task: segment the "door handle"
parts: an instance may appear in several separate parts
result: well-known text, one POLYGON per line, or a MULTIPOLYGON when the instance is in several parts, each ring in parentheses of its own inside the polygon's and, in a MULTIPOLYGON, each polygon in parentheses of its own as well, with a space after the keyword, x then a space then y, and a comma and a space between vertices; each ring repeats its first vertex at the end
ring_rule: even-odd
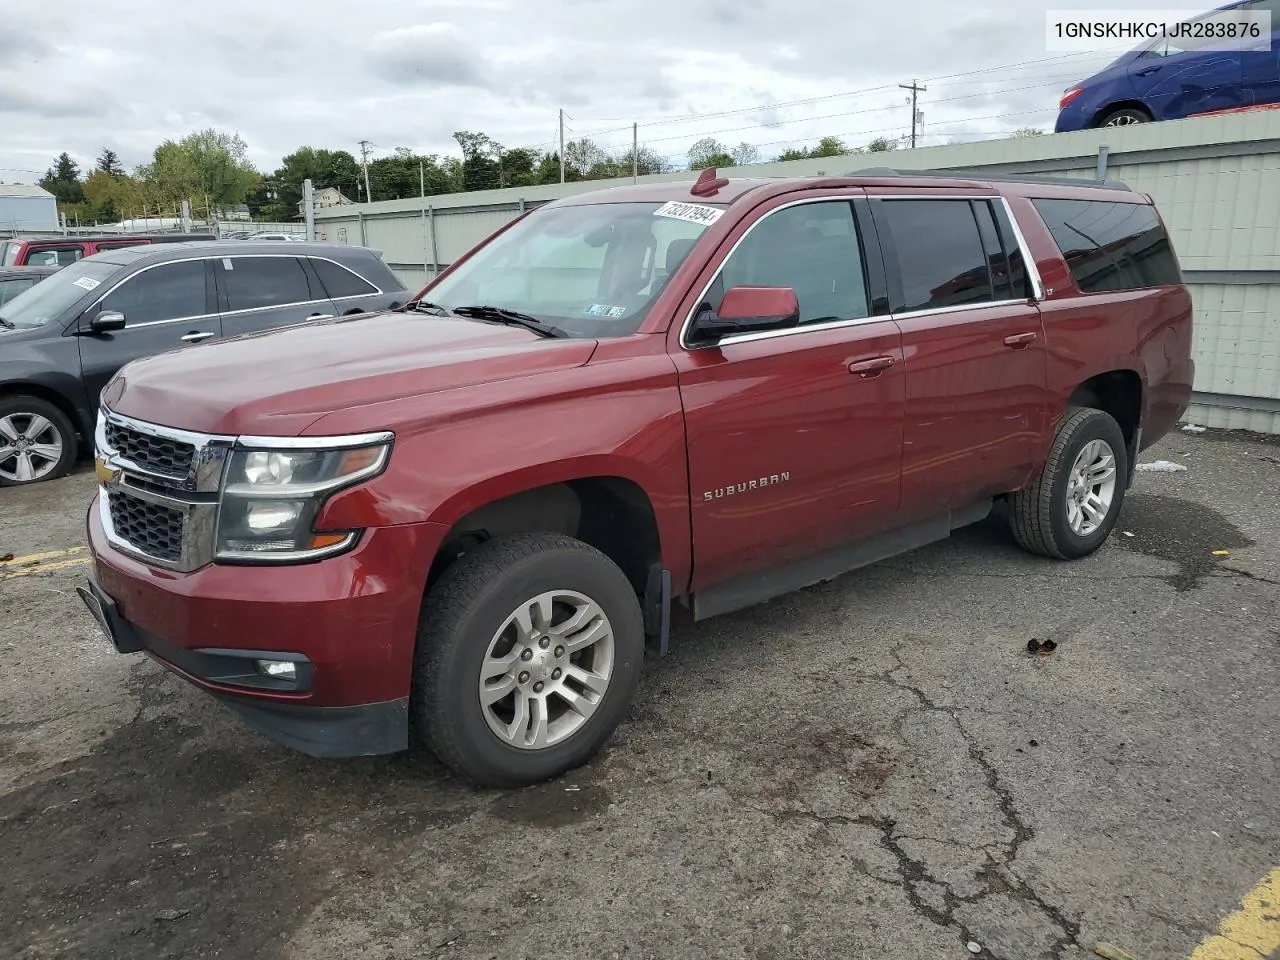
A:
POLYGON ((195 343, 217 336, 217 333, 210 331, 194 331, 184 335, 180 338, 182 342, 195 343))
POLYGON ((1144 77, 1154 73, 1158 72, 1163 68, 1160 66, 1153 66, 1141 70, 1135 71, 1135 76, 1144 77))
POLYGON ((1025 347, 1036 340, 1038 335, 1036 332, 1026 332, 1005 337, 1003 341, 1004 345, 1016 349, 1021 349, 1025 347))
POLYGON ((891 368, 896 362, 892 356, 879 356, 865 360, 852 362, 848 366, 849 372, 865 379, 877 376, 885 370, 891 368))

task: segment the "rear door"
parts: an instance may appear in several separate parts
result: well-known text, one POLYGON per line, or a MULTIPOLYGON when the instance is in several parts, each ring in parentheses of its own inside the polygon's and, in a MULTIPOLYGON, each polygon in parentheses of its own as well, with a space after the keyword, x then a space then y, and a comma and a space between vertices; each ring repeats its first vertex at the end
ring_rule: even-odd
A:
POLYGON ((884 248, 893 313, 901 332, 906 364, 906 394, 902 488, 903 510, 922 517, 965 506, 983 498, 1022 486, 1032 471, 1047 406, 1045 342, 1038 309, 1029 301, 1023 264, 1004 204, 999 198, 930 197, 913 195, 871 200, 871 204, 884 248))
POLYGON ((223 334, 227 337, 304 322, 309 319, 335 315, 335 309, 314 271, 299 256, 282 255, 235 255, 216 258, 214 270, 219 290, 223 334))
POLYGON ((1186 37, 1175 39, 1162 39, 1129 65, 1129 73, 1136 96, 1149 107, 1157 120, 1183 118, 1195 113, 1236 107, 1248 102, 1242 98, 1242 74, 1244 54, 1238 49, 1226 49, 1241 42, 1186 37))
POLYGON ((89 401, 96 405, 101 390, 119 368, 134 359, 215 339, 220 333, 210 262, 206 260, 183 260, 146 267, 117 284, 103 297, 82 314, 78 322, 81 334, 78 338, 83 376, 89 401), (95 334, 88 332, 91 319, 102 311, 117 311, 125 315, 125 329, 109 333, 95 334))

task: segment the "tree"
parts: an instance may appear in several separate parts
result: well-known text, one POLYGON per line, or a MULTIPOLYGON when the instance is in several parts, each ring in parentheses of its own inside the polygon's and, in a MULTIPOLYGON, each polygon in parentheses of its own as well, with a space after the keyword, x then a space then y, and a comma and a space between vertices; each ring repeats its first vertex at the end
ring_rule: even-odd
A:
POLYGON ((144 207, 145 201, 143 186, 139 181, 123 173, 112 174, 100 168, 94 170, 84 181, 83 190, 86 202, 86 217, 99 221, 114 222, 140 214, 144 207))
POLYGON ((452 135, 458 143, 463 157, 462 164, 462 188, 466 191, 492 189, 503 186, 499 162, 503 147, 485 134, 466 131, 457 131, 452 135))
POLYGON ((827 136, 821 138, 816 146, 809 151, 810 158, 821 158, 845 155, 851 152, 839 137, 827 136))
POLYGON ((370 184, 373 194, 380 200, 412 198, 420 196, 425 188, 426 196, 451 192, 457 188, 455 172, 442 166, 437 155, 417 155, 407 148, 401 147, 395 150, 393 156, 376 159, 369 163, 370 184))
POLYGON ((609 154, 597 144, 585 137, 575 141, 569 141, 565 145, 566 180, 569 169, 579 175, 574 179, 595 179, 606 178, 615 174, 608 166, 611 161, 609 154))
MULTIPOLYGON (((655 174, 672 172, 672 166, 667 159, 651 148, 640 145, 636 154, 635 172, 639 175, 655 174)), ((628 148, 625 152, 619 155, 616 161, 619 176, 629 176, 633 173, 632 149, 628 148)))
POLYGON ((688 150, 688 169, 693 170, 704 169, 708 167, 728 167, 734 165, 734 158, 723 144, 714 138, 706 137, 695 142, 688 150))
POLYGON ((1014 130, 1011 135, 1014 138, 1026 138, 1040 136, 1044 135, 1045 131, 1038 128, 1025 127, 1014 130))
POLYGON ((352 154, 343 150, 329 150, 303 146, 283 158, 281 166, 268 177, 248 202, 252 214, 269 220, 284 221, 297 217, 302 197, 303 182, 310 178, 316 190, 334 187, 353 199, 357 196, 357 185, 363 183, 360 168, 352 154))
POLYGON ((190 134, 178 141, 167 140, 156 148, 152 163, 144 168, 145 179, 151 184, 165 208, 177 210, 182 200, 188 200, 194 210, 202 210, 206 216, 213 216, 216 212, 243 202, 260 184, 261 176, 247 160, 247 145, 239 136, 220 132, 211 128, 190 134))
POLYGON ((78 166, 68 153, 63 152, 57 158, 53 167, 49 169, 39 182, 40 186, 54 195, 60 207, 67 205, 78 204, 85 201, 78 166))
POLYGON ((105 173, 111 176, 120 176, 124 174, 124 170, 119 161, 119 157, 114 151, 109 148, 104 148, 102 153, 96 160, 97 170, 105 173))
POLYGON ((888 152, 897 149, 898 144, 896 140, 883 137, 878 137, 869 143, 866 149, 870 152, 888 152))
POLYGON ((755 146, 745 142, 740 143, 730 151, 734 166, 741 166, 756 163, 759 159, 759 151, 755 146))

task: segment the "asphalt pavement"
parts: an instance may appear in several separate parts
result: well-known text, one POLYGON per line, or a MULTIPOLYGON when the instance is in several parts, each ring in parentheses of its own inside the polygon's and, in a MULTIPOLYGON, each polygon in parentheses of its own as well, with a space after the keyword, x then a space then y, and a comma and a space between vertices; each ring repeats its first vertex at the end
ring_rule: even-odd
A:
MULTIPOLYGON (((1024 555, 996 523, 768 604, 696 625, 677 616, 670 657, 649 664, 632 712, 601 757, 559 781, 520 791, 474 791, 420 756, 319 761, 271 745, 218 704, 144 658, 111 653, 73 591, 86 569, 82 518, 94 484, 91 470, 32 488, 1 491, 0 585, 0 956, 20 958, 278 958, 282 960, 485 958, 814 958, 916 960, 980 956, 1002 960, 1089 957, 1105 942, 1140 960, 1186 960, 1280 862, 1280 442, 1216 432, 1170 436, 1140 458, 1181 463, 1185 472, 1139 474, 1113 538, 1095 557, 1064 564, 1024 555), (1047 657, 1027 652, 1031 639, 1057 644, 1047 657)), ((1256 960, 1264 953, 1231 953, 1239 931, 1272 929, 1245 910, 1212 956, 1256 960)))

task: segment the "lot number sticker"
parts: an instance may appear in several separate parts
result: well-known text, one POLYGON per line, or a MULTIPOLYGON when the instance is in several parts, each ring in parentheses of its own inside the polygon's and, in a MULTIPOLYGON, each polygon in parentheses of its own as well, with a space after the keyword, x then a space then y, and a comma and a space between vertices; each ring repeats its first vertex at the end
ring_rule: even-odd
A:
POLYGON ((683 202, 671 201, 654 211, 654 216, 666 217, 700 224, 706 226, 713 224, 722 216, 724 211, 715 207, 683 202))
POLYGON ((74 285, 87 291, 91 291, 100 285, 100 281, 89 277, 82 277, 72 282, 74 285))

